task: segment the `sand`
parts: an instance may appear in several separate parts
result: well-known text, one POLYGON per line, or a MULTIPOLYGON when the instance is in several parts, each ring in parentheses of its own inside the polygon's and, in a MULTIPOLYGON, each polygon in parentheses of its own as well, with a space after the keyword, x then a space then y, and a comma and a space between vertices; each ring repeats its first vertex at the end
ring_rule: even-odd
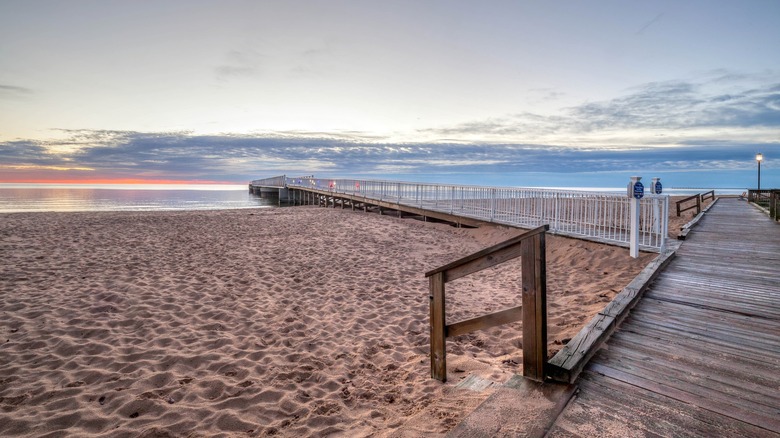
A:
MULTIPOLYGON (((424 272, 522 232, 502 227, 468 229, 368 213, 313 207, 199 212, 0 213, 0 436, 326 436, 436 436, 446 433, 492 392, 458 389, 457 382, 472 375, 500 384, 522 370, 521 325, 516 323, 448 339, 448 382, 444 384, 429 378, 428 285, 424 272)), ((630 259, 627 249, 560 237, 548 236, 549 347, 551 357, 656 255, 643 253, 640 259, 630 259)), ((520 260, 447 284, 448 322, 519 304, 520 260)))
MULTIPOLYGON (((681 212, 680 216, 677 216, 676 211, 676 203, 690 196, 671 196, 669 204, 669 236, 675 240, 680 235, 681 227, 685 225, 693 219, 698 214, 696 208, 681 212)), ((710 198, 701 202, 700 206, 702 210, 711 204, 714 200, 710 198)), ((687 208, 695 205, 695 201, 688 201, 681 205, 681 208, 687 208)))

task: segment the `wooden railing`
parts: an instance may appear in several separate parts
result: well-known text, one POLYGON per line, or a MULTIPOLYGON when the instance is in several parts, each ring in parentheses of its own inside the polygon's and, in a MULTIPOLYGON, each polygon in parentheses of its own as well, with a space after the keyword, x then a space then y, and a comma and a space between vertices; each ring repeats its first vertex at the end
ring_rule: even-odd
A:
POLYGON ((780 190, 773 190, 771 193, 769 207, 769 214, 772 219, 776 221, 780 221, 780 190))
POLYGON ((767 208, 770 218, 776 221, 780 220, 780 190, 776 189, 770 189, 766 190, 748 190, 748 201, 756 204, 763 208, 767 208))
POLYGON ((446 382, 446 338, 521 320, 523 328, 523 376, 538 381, 544 381, 547 358, 546 267, 545 233, 549 230, 549 225, 544 225, 533 230, 428 272, 424 275, 429 278, 430 296, 431 373, 433 378, 446 382), (522 257, 522 305, 494 313, 451 324, 446 324, 445 305, 445 283, 513 259, 522 257))
POLYGON ((767 189, 762 190, 748 190, 748 201, 761 205, 762 204, 766 204, 769 202, 773 190, 767 189))
POLYGON ((700 193, 676 202, 676 208, 678 218, 682 212, 693 209, 695 208, 697 216, 701 211, 701 203, 708 199, 715 200, 715 191, 711 189, 711 191, 700 193), (683 204, 694 199, 697 202, 688 207, 684 208, 681 207, 683 204))
POLYGON ((699 214, 701 211, 701 196, 698 194, 681 200, 676 202, 676 210, 678 218, 682 212, 696 208, 696 214, 699 214), (681 205, 691 200, 695 200, 696 202, 690 206, 685 208, 681 208, 681 205))

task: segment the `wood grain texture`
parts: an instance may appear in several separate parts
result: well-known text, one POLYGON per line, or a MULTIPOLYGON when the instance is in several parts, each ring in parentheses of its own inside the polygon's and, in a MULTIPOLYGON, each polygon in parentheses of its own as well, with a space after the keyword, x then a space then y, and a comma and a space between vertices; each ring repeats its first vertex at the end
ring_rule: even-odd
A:
POLYGON ((735 198, 720 198, 688 236, 667 268, 646 291, 643 297, 597 354, 590 361, 578 381, 581 392, 562 414, 549 436, 571 436, 586 427, 589 435, 622 436, 633 431, 646 436, 741 436, 780 437, 780 268, 780 225, 755 208, 735 198))
POLYGON ((429 277, 430 297, 430 320, 431 368, 432 378, 445 382, 446 380, 446 330, 445 307, 445 286, 442 272, 429 277))

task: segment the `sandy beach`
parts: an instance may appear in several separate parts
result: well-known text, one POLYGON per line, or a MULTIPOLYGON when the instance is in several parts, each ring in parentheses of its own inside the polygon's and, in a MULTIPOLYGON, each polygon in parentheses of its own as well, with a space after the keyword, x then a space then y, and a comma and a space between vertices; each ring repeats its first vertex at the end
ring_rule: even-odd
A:
MULTIPOLYGON (((424 272, 523 232, 501 227, 463 228, 361 212, 313 207, 195 212, 18 213, 0 214, 0 436, 327 436, 436 436, 446 433, 492 392, 456 388, 457 383, 472 374, 499 384, 521 370, 521 326, 517 323, 448 339, 448 382, 444 384, 429 378, 428 285, 424 272)), ((631 260, 627 249, 553 236, 547 237, 549 349, 552 356, 656 255, 645 253, 631 260)), ((520 264, 518 260, 448 284, 448 322, 519 304, 520 264)))

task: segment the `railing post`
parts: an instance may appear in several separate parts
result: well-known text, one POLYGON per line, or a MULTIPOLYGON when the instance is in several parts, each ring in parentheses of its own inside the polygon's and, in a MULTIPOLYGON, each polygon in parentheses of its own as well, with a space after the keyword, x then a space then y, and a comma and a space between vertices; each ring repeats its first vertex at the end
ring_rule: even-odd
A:
POLYGON ((667 195, 665 195, 663 200, 664 204, 663 206, 661 220, 662 220, 661 241, 660 250, 662 254, 666 250, 666 242, 668 238, 669 212, 669 207, 670 197, 667 195))
POLYGON ((629 185, 629 191, 628 195, 630 204, 630 219, 629 242, 629 250, 631 258, 638 258, 639 254, 639 242, 640 232, 639 228, 640 224, 640 210, 641 206, 640 204, 641 200, 633 196, 634 187, 640 182, 641 177, 631 177, 631 182, 629 185))
POLYGON ((547 360, 547 323, 546 300, 546 279, 545 234, 541 233, 525 240, 521 244, 522 284, 523 340, 523 376, 536 381, 543 381, 545 377, 545 367, 547 360))
POLYGON ((492 188, 491 190, 490 209, 490 219, 492 222, 495 218, 496 206, 496 202, 497 192, 496 188, 492 188))
POLYGON ((446 346, 445 342, 446 338, 445 327, 445 297, 444 272, 440 272, 429 277, 430 297, 430 339, 431 349, 430 353, 432 378, 446 382, 446 346))
POLYGON ((451 187, 450 206, 450 214, 453 214, 454 209, 455 195, 455 187, 453 186, 451 187))

